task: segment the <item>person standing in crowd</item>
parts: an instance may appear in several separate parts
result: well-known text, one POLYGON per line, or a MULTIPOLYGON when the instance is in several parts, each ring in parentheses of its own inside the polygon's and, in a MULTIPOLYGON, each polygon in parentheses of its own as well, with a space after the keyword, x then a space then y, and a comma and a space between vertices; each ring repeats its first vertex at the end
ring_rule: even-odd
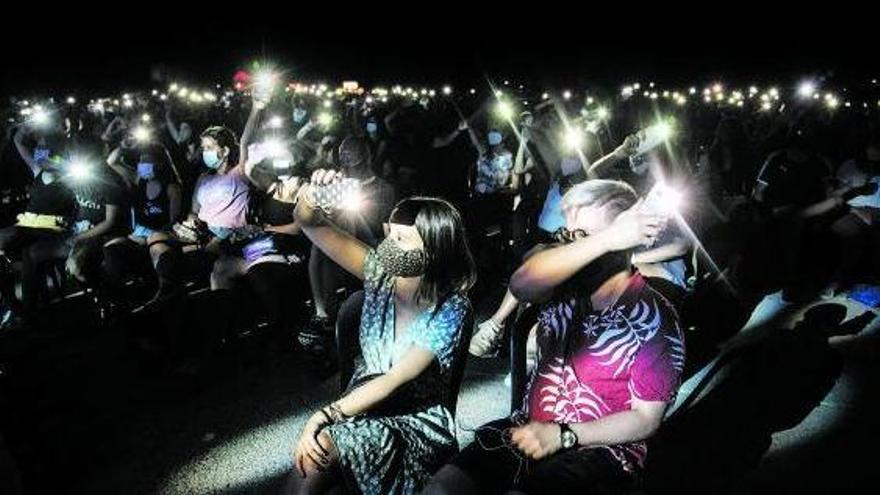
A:
MULTIPOLYGON (((612 165, 631 156, 636 147, 637 140, 636 136, 629 136, 611 153, 590 164, 583 161, 583 150, 569 150, 562 155, 554 180, 547 191, 542 207, 534 209, 540 212, 536 219, 537 234, 533 236, 534 243, 539 244, 553 241, 560 230, 565 228, 565 221, 562 210, 562 193, 587 176, 593 176, 608 172, 612 165)), ((490 357, 496 355, 503 341, 505 323, 520 303, 508 288, 499 306, 490 318, 480 323, 471 341, 469 352, 476 357, 490 357)), ((543 161, 546 154, 541 154, 537 147, 531 156, 543 161)), ((531 140, 532 131, 523 132, 523 142, 528 144, 531 140)), ((524 171, 535 170, 534 166, 528 167, 523 166, 524 171)))
MULTIPOLYGON (((371 166, 372 160, 367 140, 355 137, 346 137, 339 147, 340 171, 348 177, 359 180, 359 190, 360 204, 354 205, 355 209, 340 211, 334 220, 338 226, 367 246, 376 247, 384 236, 382 223, 387 218, 395 202, 396 196, 394 188, 382 178, 376 176, 371 166)), ((332 261, 317 245, 313 245, 309 261, 309 279, 313 295, 314 314, 309 324, 299 335, 299 344, 316 356, 322 356, 326 354, 328 342, 332 337, 338 305, 336 298, 336 290, 346 282, 346 276, 341 267, 332 261)))
POLYGON ((511 278, 511 290, 518 300, 543 305, 538 322, 538 362, 531 376, 522 411, 477 429, 477 440, 437 473, 424 494, 506 493, 510 490, 532 493, 604 492, 625 494, 646 461, 646 440, 659 428, 666 409, 676 396, 684 363, 684 342, 675 311, 665 299, 650 288, 630 263, 631 248, 652 243, 664 226, 663 216, 644 209, 630 186, 618 181, 592 180, 574 186, 564 195, 562 208, 566 219, 566 242, 538 249, 511 278))
POLYGON ((388 219, 389 231, 384 241, 375 249, 364 244, 321 215, 311 198, 315 187, 335 182, 342 175, 331 171, 315 171, 311 184, 298 194, 295 217, 308 237, 335 262, 364 282, 365 296, 360 328, 362 354, 348 390, 339 399, 316 412, 306 424, 294 450, 295 471, 290 478, 290 493, 327 493, 350 480, 361 493, 418 493, 436 469, 457 451, 453 412, 448 409, 452 370, 464 364, 457 361, 467 328, 462 328, 471 310, 466 294, 477 276, 459 213, 450 203, 434 198, 410 198, 398 203, 388 219))

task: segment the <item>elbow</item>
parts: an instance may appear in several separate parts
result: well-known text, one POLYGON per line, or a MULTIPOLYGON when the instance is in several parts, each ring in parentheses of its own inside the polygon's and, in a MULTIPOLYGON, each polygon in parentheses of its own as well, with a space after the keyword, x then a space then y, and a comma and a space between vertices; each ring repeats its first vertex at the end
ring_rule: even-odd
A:
POLYGON ((542 292, 536 279, 530 271, 525 267, 520 267, 512 276, 509 283, 509 289, 511 293, 518 301, 528 303, 538 303, 543 302, 542 292))

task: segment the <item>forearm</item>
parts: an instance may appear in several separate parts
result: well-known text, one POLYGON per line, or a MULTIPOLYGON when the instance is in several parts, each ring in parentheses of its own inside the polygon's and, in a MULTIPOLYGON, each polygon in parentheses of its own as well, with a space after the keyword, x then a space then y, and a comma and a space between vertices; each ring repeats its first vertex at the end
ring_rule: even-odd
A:
POLYGON ((549 295, 557 287, 565 282, 591 262, 595 260, 607 252, 603 232, 581 239, 568 244, 544 250, 529 257, 513 275, 510 282, 510 291, 518 300, 526 302, 539 302, 549 295))
POLYGON ((585 163, 584 165, 587 176, 591 179, 600 178, 606 170, 617 162, 622 159, 619 153, 616 151, 602 157, 589 166, 585 163))
POLYGON ((451 144, 457 137, 459 133, 459 129, 455 129, 449 134, 445 136, 435 137, 433 144, 433 148, 442 148, 447 146, 451 144))
POLYGON ((634 410, 627 410, 602 417, 596 420, 584 423, 571 424, 570 426, 577 436, 579 446, 593 447, 622 444, 640 441, 650 437, 659 427, 660 421, 649 417, 644 413, 634 410))
POLYGON ((823 215, 831 212, 846 205, 846 203, 843 198, 838 195, 833 195, 822 201, 805 208, 799 212, 798 217, 802 219, 807 219, 823 215))
POLYGON ((357 239, 330 222, 326 224, 317 226, 301 224, 302 232, 326 255, 336 263, 362 281, 364 277, 363 270, 367 250, 366 246, 357 239))
POLYGON ((20 156, 25 162, 31 170, 35 176, 39 171, 39 168, 33 160, 33 152, 24 142, 24 133, 20 130, 14 135, 13 142, 15 147, 20 156))
POLYGON ((311 121, 300 128, 296 135, 296 140, 303 140, 314 127, 311 121))
POLYGON ((347 416, 354 416, 368 411, 384 400, 391 396, 397 387, 392 383, 388 375, 381 375, 369 381, 353 390, 348 394, 335 402, 335 405, 347 416))
POLYGON ((298 223, 294 221, 294 222, 287 224, 279 226, 272 226, 270 231, 287 235, 298 235, 303 231, 298 223))
POLYGON ((79 241, 93 238, 98 237, 107 233, 111 230, 113 226, 113 222, 109 220, 104 221, 99 223, 92 228, 75 236, 73 241, 79 241))
POLYGON ((176 143, 180 143, 180 134, 179 130, 169 111, 165 116, 166 127, 169 133, 172 138, 176 143))
POLYGON ((247 149, 253 137, 256 126, 261 112, 259 106, 255 103, 252 108, 242 134, 240 142, 240 163, 247 163, 248 154, 247 149))
POLYGON ((685 255, 689 248, 688 244, 684 242, 672 242, 647 251, 636 253, 632 256, 632 263, 636 264, 647 263, 654 263, 667 261, 679 258, 685 255))

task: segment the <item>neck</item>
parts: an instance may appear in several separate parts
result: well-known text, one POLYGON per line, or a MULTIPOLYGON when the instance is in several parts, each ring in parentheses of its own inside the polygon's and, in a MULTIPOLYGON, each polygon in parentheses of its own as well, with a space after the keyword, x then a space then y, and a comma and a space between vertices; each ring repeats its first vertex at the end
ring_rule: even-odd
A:
POLYGON ((603 310, 615 302, 625 290, 631 279, 632 275, 627 271, 621 271, 608 279, 595 291, 591 295, 591 302, 594 309, 603 310))
POLYGON ((398 301, 406 305, 410 305, 414 306, 416 303, 415 299, 417 291, 421 283, 422 277, 418 276, 416 277, 397 277, 395 281, 395 295, 398 301))

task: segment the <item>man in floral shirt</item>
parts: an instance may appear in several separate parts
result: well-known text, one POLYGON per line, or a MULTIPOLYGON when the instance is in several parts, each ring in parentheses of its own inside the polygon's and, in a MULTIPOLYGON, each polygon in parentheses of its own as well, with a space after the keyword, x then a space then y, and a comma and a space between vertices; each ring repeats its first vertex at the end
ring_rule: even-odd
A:
POLYGON ((437 474, 426 493, 506 493, 511 490, 528 493, 626 493, 643 464, 647 453, 645 442, 659 427, 668 404, 675 399, 684 363, 684 342, 674 309, 629 265, 632 247, 652 244, 665 226, 665 218, 644 208, 629 185, 618 181, 594 180, 574 186, 563 198, 562 207, 568 229, 563 243, 537 249, 511 278, 510 290, 519 300, 543 304, 537 329, 538 359, 522 409, 512 417, 487 424, 477 431, 476 441, 437 474))

